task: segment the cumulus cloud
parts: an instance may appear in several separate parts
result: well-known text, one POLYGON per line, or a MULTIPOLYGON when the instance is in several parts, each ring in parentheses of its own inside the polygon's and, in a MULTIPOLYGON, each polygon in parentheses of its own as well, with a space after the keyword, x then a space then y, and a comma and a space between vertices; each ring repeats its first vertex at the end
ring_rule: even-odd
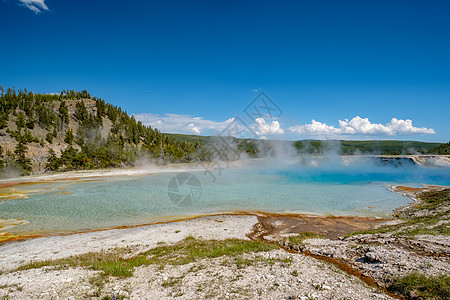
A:
POLYGON ((429 134, 435 134, 434 130, 430 128, 420 127, 414 127, 411 120, 407 119, 405 120, 393 118, 388 124, 374 123, 370 122, 368 118, 362 118, 357 116, 350 120, 347 119, 343 120, 339 120, 339 127, 335 127, 331 125, 314 120, 309 124, 292 126, 288 130, 296 134, 314 135, 321 136, 327 136, 358 135, 383 135, 387 136, 400 135, 429 134))
POLYGON ((350 120, 347 119, 339 120, 339 126, 335 126, 313 120, 309 124, 297 125, 290 127, 285 130, 281 127, 280 122, 275 120, 267 121, 263 118, 257 118, 253 124, 240 124, 238 119, 231 118, 227 120, 220 122, 205 119, 202 117, 196 117, 189 115, 167 114, 163 115, 144 113, 134 115, 136 120, 159 130, 165 133, 176 133, 202 135, 214 135, 223 134, 223 131, 227 130, 227 134, 242 137, 250 137, 254 138, 258 137, 262 139, 283 135, 287 131, 292 134, 310 136, 321 138, 332 138, 358 136, 370 136, 372 137, 423 134, 435 134, 434 130, 430 128, 420 127, 414 127, 412 121, 394 118, 389 122, 385 124, 377 123, 373 123, 367 118, 355 117, 350 120))
POLYGON ((41 13, 43 11, 48 11, 49 9, 45 3, 45 0, 19 0, 20 4, 26 7, 32 11, 37 14, 41 13))
POLYGON ((162 115, 145 113, 144 113, 134 115, 137 121, 141 121, 144 125, 148 125, 165 133, 175 133, 194 134, 198 135, 202 134, 207 135, 214 135, 223 130, 234 119, 229 119, 222 122, 218 122, 210 120, 206 120, 202 117, 194 117, 189 115, 167 114, 162 115))
POLYGON ((266 123, 265 119, 263 118, 257 118, 256 120, 255 118, 256 130, 256 134, 259 136, 272 135, 276 135, 283 134, 284 130, 280 128, 280 125, 278 121, 273 121, 270 123, 266 123))
POLYGON ((188 125, 189 130, 196 134, 200 134, 201 133, 200 128, 193 123, 192 123, 188 125))

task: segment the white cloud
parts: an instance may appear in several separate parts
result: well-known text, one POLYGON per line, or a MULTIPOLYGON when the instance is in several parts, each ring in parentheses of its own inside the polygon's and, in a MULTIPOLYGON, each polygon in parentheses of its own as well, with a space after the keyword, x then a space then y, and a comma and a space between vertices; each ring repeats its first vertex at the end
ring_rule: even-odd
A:
POLYGON ((430 128, 420 127, 414 127, 411 120, 405 120, 393 118, 390 122, 384 125, 380 123, 371 123, 368 118, 362 118, 357 116, 350 120, 347 119, 343 120, 339 120, 339 127, 335 127, 330 125, 313 120, 310 124, 291 126, 288 130, 296 134, 313 135, 329 137, 347 135, 385 135, 389 136, 398 135, 429 134, 435 134, 434 130, 430 128))
POLYGON ((167 114, 162 115, 145 113, 143 113, 134 115, 137 121, 141 121, 144 125, 148 125, 165 133, 176 133, 193 134, 216 135, 226 127, 234 119, 229 119, 223 122, 218 122, 210 120, 206 120, 201 117, 194 117, 189 115, 167 114))
POLYGON ((280 125, 278 121, 273 121, 270 123, 266 123, 265 119, 263 118, 257 118, 256 120, 255 118, 256 128, 256 134, 260 136, 264 136, 261 138, 265 138, 264 134, 265 135, 272 135, 283 134, 284 130, 280 128, 280 125))
MULTIPOLYGON (((242 137, 258 137, 262 139, 268 138, 285 134, 285 130, 281 127, 279 121, 267 121, 263 118, 257 118, 253 124, 248 124, 249 127, 243 126, 237 120, 236 126, 232 123, 235 119, 233 118, 220 122, 205 119, 202 117, 196 117, 189 115, 167 114, 162 115, 145 113, 135 115, 136 120, 159 130, 165 133, 176 133, 202 135, 217 135, 222 133, 229 125, 227 134, 242 137)), ((370 137, 405 135, 424 134, 435 134, 434 130, 430 128, 420 127, 414 127, 412 121, 408 119, 405 120, 393 118, 387 124, 373 123, 367 118, 362 118, 357 116, 352 119, 339 120, 339 124, 337 127, 314 120, 309 124, 297 125, 287 128, 288 132, 299 135, 311 136, 319 138, 332 138, 356 136, 372 136, 370 137)))
POLYGON ((49 9, 45 3, 45 0, 19 0, 20 4, 24 6, 31 10, 37 14, 41 13, 43 11, 48 11, 49 9))
POLYGON ((196 134, 200 134, 201 132, 200 133, 200 128, 193 123, 192 123, 188 125, 189 130, 196 134))

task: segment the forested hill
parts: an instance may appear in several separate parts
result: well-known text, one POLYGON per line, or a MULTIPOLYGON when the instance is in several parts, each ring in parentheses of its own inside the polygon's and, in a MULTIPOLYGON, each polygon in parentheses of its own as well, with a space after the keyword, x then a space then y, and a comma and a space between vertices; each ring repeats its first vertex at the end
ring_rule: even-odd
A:
POLYGON ((70 90, 64 91, 59 94, 37 94, 24 90, 4 89, 0 87, 0 173, 13 175, 82 169, 87 169, 133 165, 136 161, 155 160, 162 162, 186 162, 198 158, 196 148, 198 144, 185 141, 181 141, 160 133, 157 129, 146 126, 135 120, 134 116, 130 116, 120 108, 95 97, 91 97, 86 90, 79 92, 70 90))

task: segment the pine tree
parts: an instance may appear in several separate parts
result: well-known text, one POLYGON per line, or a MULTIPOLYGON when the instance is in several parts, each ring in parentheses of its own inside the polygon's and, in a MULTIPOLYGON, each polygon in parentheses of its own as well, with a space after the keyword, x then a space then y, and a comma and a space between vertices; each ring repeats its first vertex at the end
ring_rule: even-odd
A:
POLYGON ((62 100, 60 104, 59 110, 60 116, 63 121, 66 125, 69 123, 69 118, 68 109, 64 100, 62 100))
POLYGON ((78 167, 80 165, 80 161, 79 152, 74 148, 70 145, 66 148, 66 149, 61 152, 61 156, 60 161, 61 159, 61 165, 64 165, 66 170, 71 170, 78 167))
POLYGON ((72 129, 68 129, 66 132, 64 141, 69 144, 72 144, 74 139, 74 135, 73 134, 72 129))
POLYGON ((15 161, 18 166, 23 170, 24 174, 30 174, 30 173, 32 169, 31 159, 30 159, 26 157, 26 153, 28 149, 24 143, 20 142, 17 145, 14 153, 15 153, 16 160, 15 161))
POLYGON ((50 148, 49 151, 49 155, 47 159, 47 162, 45 166, 45 169, 49 171, 57 171, 59 168, 61 164, 61 160, 56 156, 56 154, 52 148, 50 148))
POLYGON ((0 146, 0 174, 4 172, 3 171, 5 170, 5 162, 3 153, 3 149, 1 145, 0 146))
POLYGON ((38 139, 33 137, 30 131, 29 130, 25 130, 24 132, 23 139, 25 143, 38 142, 38 139))
POLYGON ((49 144, 52 144, 53 142, 53 136, 51 132, 48 132, 46 136, 46 139, 49 144))
POLYGON ((16 121, 17 129, 20 131, 21 128, 25 127, 25 117, 23 112, 21 110, 18 114, 16 121))
POLYGON ((6 127, 7 127, 7 123, 9 119, 9 115, 7 113, 0 111, 0 129, 2 129, 6 127))
POLYGON ((84 121, 89 115, 84 103, 83 99, 82 101, 76 103, 75 108, 75 117, 80 121, 84 121))
POLYGON ((29 129, 34 129, 35 125, 35 121, 32 119, 28 119, 26 122, 26 127, 29 129))

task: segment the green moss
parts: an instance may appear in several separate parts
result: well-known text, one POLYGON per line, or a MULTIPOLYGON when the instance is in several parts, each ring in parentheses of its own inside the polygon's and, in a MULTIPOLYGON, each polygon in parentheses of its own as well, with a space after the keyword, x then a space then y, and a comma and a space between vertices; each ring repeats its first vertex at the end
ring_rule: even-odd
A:
POLYGON ((426 235, 424 234, 433 235, 444 235, 449 236, 450 234, 450 229, 448 224, 440 224, 442 225, 435 226, 431 228, 425 228, 420 226, 410 230, 405 230, 401 232, 401 234, 406 235, 414 236, 415 235, 426 235))

